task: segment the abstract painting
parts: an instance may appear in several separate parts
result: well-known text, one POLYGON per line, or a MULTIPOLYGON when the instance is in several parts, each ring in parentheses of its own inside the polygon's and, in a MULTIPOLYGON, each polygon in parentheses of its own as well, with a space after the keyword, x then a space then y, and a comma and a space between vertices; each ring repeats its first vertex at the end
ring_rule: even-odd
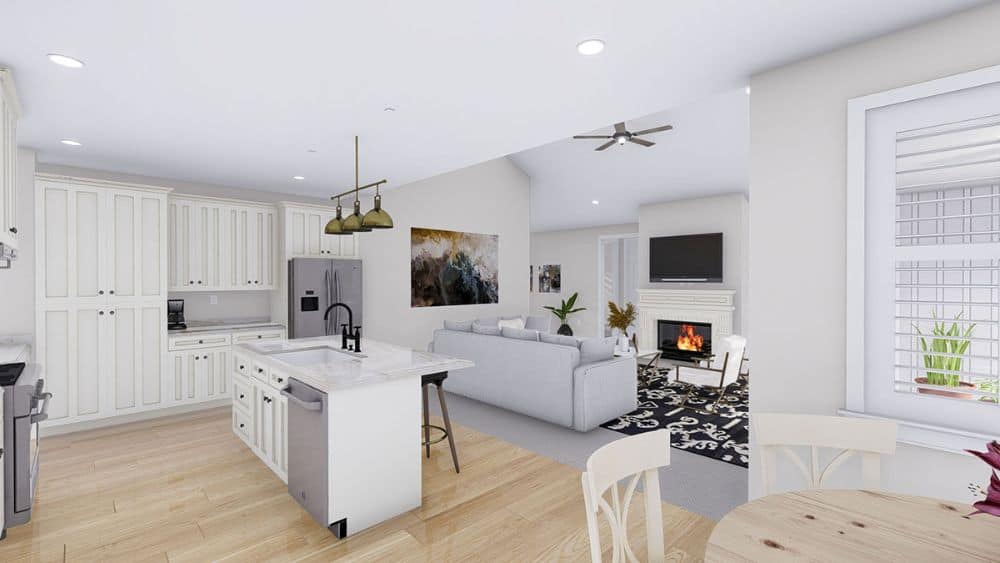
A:
POLYGON ((561 293, 561 265, 543 265, 539 267, 538 284, 538 293, 561 293))
POLYGON ((530 264, 529 269, 529 292, 534 292, 534 266, 530 264))
POLYGON ((492 235, 423 228, 411 228, 411 307, 426 307, 498 303, 498 235, 492 235))

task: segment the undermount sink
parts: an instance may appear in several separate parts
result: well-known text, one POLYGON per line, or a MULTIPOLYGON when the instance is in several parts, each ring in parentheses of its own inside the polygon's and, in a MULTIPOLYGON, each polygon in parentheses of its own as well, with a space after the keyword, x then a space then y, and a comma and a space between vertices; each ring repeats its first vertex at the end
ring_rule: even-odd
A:
POLYGON ((327 346, 319 346, 321 347, 309 348, 292 351, 281 352, 270 354, 271 357, 296 366, 302 366, 340 362, 346 359, 355 359, 367 357, 364 355, 327 346))

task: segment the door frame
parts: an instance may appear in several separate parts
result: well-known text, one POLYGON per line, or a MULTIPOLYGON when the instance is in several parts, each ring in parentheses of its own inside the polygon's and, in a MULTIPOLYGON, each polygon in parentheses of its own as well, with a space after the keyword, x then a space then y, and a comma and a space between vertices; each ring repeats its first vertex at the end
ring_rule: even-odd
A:
POLYGON ((598 337, 602 337, 605 333, 607 325, 607 320, 603 312, 603 306, 606 301, 604 293, 603 279, 604 269, 604 243, 612 240, 639 239, 639 233, 622 233, 624 234, 602 235, 598 236, 597 245, 598 245, 597 260, 597 299, 598 331, 598 337))

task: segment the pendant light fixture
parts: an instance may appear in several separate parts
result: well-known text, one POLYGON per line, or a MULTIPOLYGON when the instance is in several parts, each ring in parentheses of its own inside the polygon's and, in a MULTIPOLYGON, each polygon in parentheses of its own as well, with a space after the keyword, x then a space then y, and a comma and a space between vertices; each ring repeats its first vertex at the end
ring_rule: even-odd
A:
POLYGON ((359 139, 355 135, 355 185, 353 189, 331 197, 337 201, 337 214, 335 218, 328 222, 323 232, 332 235, 348 235, 358 232, 369 232, 375 229, 385 229, 394 227, 391 216, 381 208, 381 198, 379 187, 387 182, 385 179, 361 186, 359 180, 359 139), (359 195, 361 190, 370 188, 376 187, 376 195, 374 199, 374 208, 366 214, 362 215, 359 195), (351 194, 355 196, 353 213, 342 219, 342 208, 340 204, 340 198, 351 194))
POLYGON ((340 203, 340 197, 337 198, 336 216, 327 223, 324 229, 324 233, 328 235, 349 235, 353 233, 343 231, 342 207, 340 203))

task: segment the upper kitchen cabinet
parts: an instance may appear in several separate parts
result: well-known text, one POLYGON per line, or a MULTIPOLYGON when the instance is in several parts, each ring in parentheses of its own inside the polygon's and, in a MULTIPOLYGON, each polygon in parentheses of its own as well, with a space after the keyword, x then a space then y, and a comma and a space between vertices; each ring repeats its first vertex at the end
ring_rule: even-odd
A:
POLYGON ((16 176, 17 142, 16 129, 20 111, 12 76, 9 70, 0 68, 0 263, 5 262, 18 249, 18 221, 16 215, 16 176))
POLYGON ((95 303, 158 300, 165 299, 167 292, 166 282, 167 190, 156 188, 40 174, 36 176, 37 274, 36 300, 43 304, 70 300, 76 303, 95 303))
POLYGON ((324 235, 324 227, 335 215, 335 209, 327 207, 284 202, 279 205, 283 215, 286 258, 307 257, 334 258, 359 258, 357 235, 324 235))
POLYGON ((276 214, 271 206, 211 198, 191 197, 171 197, 169 201, 169 291, 269 290, 274 288, 275 264, 275 242, 277 235, 276 214))

